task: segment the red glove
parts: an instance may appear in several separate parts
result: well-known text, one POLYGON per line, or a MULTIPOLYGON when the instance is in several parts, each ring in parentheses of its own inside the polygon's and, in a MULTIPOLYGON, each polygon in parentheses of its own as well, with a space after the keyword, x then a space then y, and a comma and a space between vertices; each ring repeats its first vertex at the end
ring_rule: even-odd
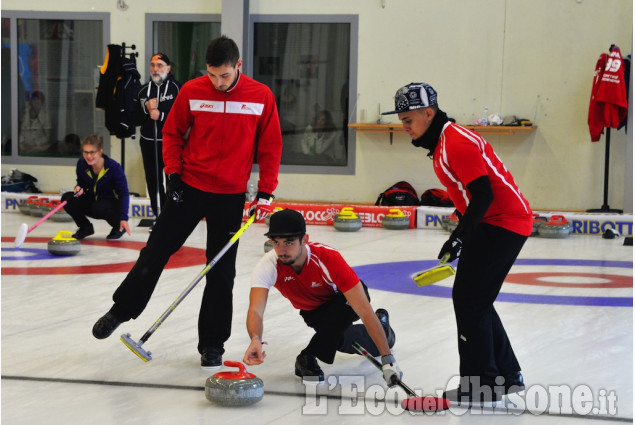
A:
POLYGON ((249 216, 255 214, 255 222, 263 222, 268 215, 272 213, 273 209, 271 205, 271 199, 273 199, 272 195, 262 192, 258 192, 256 197, 250 205, 249 210, 249 216))

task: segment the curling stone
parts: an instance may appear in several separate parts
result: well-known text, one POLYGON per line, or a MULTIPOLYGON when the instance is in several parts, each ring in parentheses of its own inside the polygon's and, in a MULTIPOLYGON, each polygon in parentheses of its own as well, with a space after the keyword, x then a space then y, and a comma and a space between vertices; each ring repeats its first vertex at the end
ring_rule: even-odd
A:
POLYGON ((273 249, 273 245, 271 240, 269 238, 264 244, 264 252, 266 253, 272 250, 273 249))
POLYGON ((454 211, 450 216, 447 217, 442 220, 442 227, 451 233, 455 230, 458 225, 459 220, 454 211))
POLYGON ((352 207, 345 207, 333 218, 333 224, 336 230, 346 232, 351 232, 358 231, 362 226, 362 222, 361 220, 354 211, 352 207))
POLYGON ((19 203, 19 209, 21 213, 27 215, 31 215, 31 209, 33 206, 33 204, 38 198, 37 194, 33 196, 30 196, 25 200, 19 203))
MULTIPOLYGON (((278 211, 282 210, 282 208, 280 207, 275 207, 272 212, 265 217, 265 223, 268 227, 270 224, 270 219, 271 215, 278 211)), ((265 252, 267 252, 266 250, 265 252)))
POLYGON ((254 404, 260 401, 264 394, 264 384, 262 380, 255 375, 246 371, 245 365, 240 362, 225 361, 224 365, 230 367, 237 367, 240 371, 220 372, 215 374, 206 380, 205 389, 205 395, 208 400, 214 403, 225 406, 244 406, 254 404))
MULTIPOLYGON (((50 218, 52 221, 59 222, 69 222, 73 221, 72 217, 62 208, 61 208, 53 214, 50 218)), ((50 202, 50 208, 53 209, 57 207, 58 207, 61 202, 62 201, 56 200, 50 202)))
POLYGON ((60 231, 56 236, 49 241, 47 247, 49 252, 54 255, 59 256, 70 256, 75 255, 80 252, 81 248, 81 243, 76 239, 71 236, 73 234, 69 231, 60 231))
POLYGON ((541 216, 537 214, 534 214, 533 225, 531 236, 537 235, 538 234, 539 226, 543 223, 547 222, 548 221, 547 217, 541 216))
POLYGON ((395 230, 408 229, 410 221, 409 217, 405 216, 403 212, 399 209, 390 209, 388 214, 383 217, 382 222, 382 226, 387 229, 395 230))
POLYGON ((32 216, 41 217, 45 216, 50 210, 48 206, 49 200, 49 198, 40 198, 34 202, 33 206, 30 210, 30 212, 32 216))
POLYGON ((564 216, 560 215, 553 215, 549 221, 540 224, 538 228, 538 232, 539 236, 546 238, 564 238, 568 237, 571 232, 572 228, 570 223, 566 220, 564 216))

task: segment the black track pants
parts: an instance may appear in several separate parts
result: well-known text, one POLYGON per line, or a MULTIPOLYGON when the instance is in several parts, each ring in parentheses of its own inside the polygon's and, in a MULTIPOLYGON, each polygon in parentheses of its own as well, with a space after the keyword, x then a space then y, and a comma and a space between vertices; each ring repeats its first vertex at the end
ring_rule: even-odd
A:
MULTIPOLYGON (((234 194, 215 194, 202 192, 184 184, 183 204, 177 206, 171 201, 167 202, 148 240, 147 244, 141 251, 136 263, 113 295, 114 307, 110 310, 117 317, 123 320, 137 317, 142 313, 150 299, 163 270, 169 259, 185 242, 202 218, 206 218, 207 232, 207 262, 211 261, 241 226, 245 198, 244 193, 234 194)), ((198 328, 199 332, 199 352, 208 347, 217 347, 222 349, 224 342, 230 337, 232 318, 232 293, 235 274, 235 264, 238 242, 233 245, 206 275, 206 283, 200 309, 198 328)), ((184 289, 197 276, 193 274, 168 283, 184 289)))
POLYGON ((61 200, 68 203, 62 208, 71 216, 78 227, 85 227, 91 224, 87 217, 106 220, 110 226, 115 227, 119 229, 121 219, 120 208, 120 202, 115 199, 95 200, 91 194, 84 194, 76 198, 73 192, 67 192, 62 195, 61 200))
POLYGON ((141 138, 140 145, 145 175, 146 184, 153 212, 157 217, 159 214, 159 210, 165 208, 166 200, 166 195, 164 185, 164 165, 162 157, 162 143, 160 140, 157 145, 157 152, 155 152, 155 145, 153 140, 148 140, 141 138), (159 190, 160 208, 159 207, 159 202, 157 198, 157 186, 159 190), (158 154, 158 165, 156 160, 158 154), (157 175, 160 180, 157 181, 157 175))
MULTIPOLYGON (((352 342, 358 342, 374 356, 379 356, 379 352, 363 324, 352 324, 360 319, 347 302, 344 295, 340 292, 332 299, 316 309, 308 311, 301 309, 300 314, 308 326, 313 328, 316 332, 303 352, 316 357, 327 364, 332 364, 337 351, 354 354, 358 354, 352 347, 352 342)), ((367 296, 370 301, 367 287, 362 283, 367 296)))
POLYGON ((461 376, 478 376, 485 381, 492 381, 499 375, 505 376, 521 370, 502 323, 493 305, 500 291, 502 284, 527 238, 502 228, 485 224, 480 224, 471 238, 464 246, 459 260, 453 290, 453 301, 457 326, 461 376))

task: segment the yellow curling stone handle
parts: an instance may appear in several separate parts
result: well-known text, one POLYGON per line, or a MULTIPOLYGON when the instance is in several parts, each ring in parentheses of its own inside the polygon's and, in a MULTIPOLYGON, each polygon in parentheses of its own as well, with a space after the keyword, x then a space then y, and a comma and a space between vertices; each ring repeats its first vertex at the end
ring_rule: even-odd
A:
POLYGON ((389 217, 405 217, 405 216, 402 210, 398 209, 390 209, 388 214, 386 215, 389 217))
POLYGON ((52 238, 52 240, 65 241, 67 241, 76 240, 76 239, 72 237, 72 231, 63 230, 58 232, 56 236, 52 238))

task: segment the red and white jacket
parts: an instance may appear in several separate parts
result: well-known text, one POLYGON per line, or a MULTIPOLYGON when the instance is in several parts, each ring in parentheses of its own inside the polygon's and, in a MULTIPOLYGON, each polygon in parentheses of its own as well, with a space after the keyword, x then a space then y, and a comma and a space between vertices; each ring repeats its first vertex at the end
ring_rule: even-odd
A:
POLYGON ((618 128, 620 124, 625 118, 628 112, 628 103, 626 94, 624 74, 625 67, 622 58, 620 50, 617 46, 613 46, 611 50, 610 54, 602 53, 596 63, 596 67, 594 77, 588 116, 588 123, 592 142, 598 142, 605 127, 618 128))
POLYGON ((516 233, 527 236, 531 235, 533 224, 533 216, 529 203, 523 196, 516 184, 513 177, 493 150, 490 144, 477 133, 448 121, 444 126, 434 153, 433 167, 441 183, 445 186, 457 210, 463 214, 470 200, 470 194, 466 186, 476 178, 487 175, 491 183, 494 199, 481 222, 501 227, 516 233))
POLYGON ((267 86, 239 73, 237 83, 226 92, 218 91, 206 75, 191 80, 183 85, 174 103, 163 128, 163 156, 165 174, 178 173, 183 182, 201 191, 226 194, 245 192, 252 168, 254 156, 258 145, 257 160, 260 172, 258 190, 272 194, 277 187, 282 145, 279 117, 273 94, 267 86))
POLYGON ((361 280, 343 258, 340 253, 331 247, 320 243, 310 242, 305 245, 307 252, 307 261, 300 273, 296 273, 292 267, 280 263, 274 250, 269 251, 257 264, 252 273, 252 287, 259 287, 268 289, 275 286, 285 298, 289 299, 294 308, 302 310, 314 310, 331 299, 339 292, 346 292, 357 284, 361 280))

